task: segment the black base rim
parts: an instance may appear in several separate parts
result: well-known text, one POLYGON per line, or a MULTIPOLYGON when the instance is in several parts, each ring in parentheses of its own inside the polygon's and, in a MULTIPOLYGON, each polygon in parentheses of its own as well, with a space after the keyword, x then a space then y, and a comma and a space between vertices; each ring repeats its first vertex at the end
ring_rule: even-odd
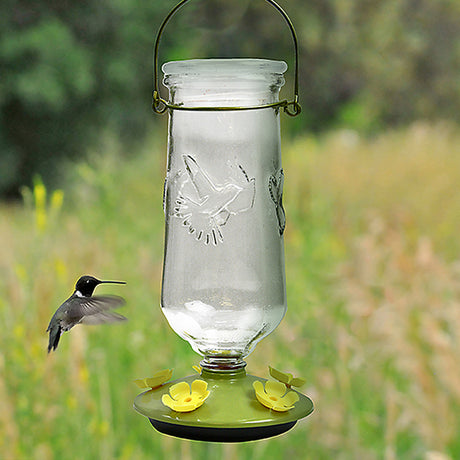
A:
POLYGON ((294 427, 296 421, 277 425, 253 427, 241 428, 217 428, 172 424, 171 423, 163 422, 149 418, 150 422, 157 431, 164 434, 186 439, 193 440, 211 442, 242 442, 258 440, 275 436, 284 433, 294 427))

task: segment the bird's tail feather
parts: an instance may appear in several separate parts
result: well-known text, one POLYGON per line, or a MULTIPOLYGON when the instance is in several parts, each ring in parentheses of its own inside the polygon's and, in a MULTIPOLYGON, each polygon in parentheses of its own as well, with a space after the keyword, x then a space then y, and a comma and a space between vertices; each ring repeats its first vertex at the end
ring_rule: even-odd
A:
POLYGON ((49 354, 51 350, 56 350, 57 347, 62 333, 62 329, 59 324, 48 328, 49 332, 49 337, 48 352, 49 354))

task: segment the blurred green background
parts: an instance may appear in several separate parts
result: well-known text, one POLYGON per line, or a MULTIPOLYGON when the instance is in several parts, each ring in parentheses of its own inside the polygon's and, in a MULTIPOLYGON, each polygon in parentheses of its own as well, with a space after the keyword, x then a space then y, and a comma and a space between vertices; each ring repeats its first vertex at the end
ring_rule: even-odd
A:
MULTIPOLYGON (((190 374, 200 358, 170 329, 159 308, 163 234, 162 188, 165 166, 167 116, 151 115, 152 51, 155 33, 174 1, 123 0, 74 2, 5 0, 0 4, 0 351, 0 459, 276 459, 287 456, 304 459, 402 459, 447 460, 460 458, 460 188, 460 3, 456 0, 279 0, 295 24, 299 41, 302 115, 294 119, 282 116, 283 155, 287 220, 285 236, 288 314, 272 335, 260 343, 248 360, 249 372, 265 376, 268 364, 308 379, 302 391, 315 401, 315 412, 284 437, 234 446, 184 441, 160 435, 131 407, 138 390, 131 380, 174 366, 174 378, 190 374), (91 328, 77 327, 64 336, 56 354, 46 355, 46 328, 51 315, 84 272, 106 279, 126 279, 129 284, 109 291, 126 297, 128 324, 91 328)), ((182 9, 166 29, 161 45, 160 61, 201 57, 261 57, 287 60, 292 70, 292 42, 282 18, 262 0, 194 0, 182 9)), ((290 97, 293 71, 289 70, 283 96, 290 97)))

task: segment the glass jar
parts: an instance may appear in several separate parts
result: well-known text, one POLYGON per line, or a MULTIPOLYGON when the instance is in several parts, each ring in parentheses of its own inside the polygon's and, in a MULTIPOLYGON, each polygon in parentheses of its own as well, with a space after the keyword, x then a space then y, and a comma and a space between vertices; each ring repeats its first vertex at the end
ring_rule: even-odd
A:
POLYGON ((283 175, 280 146, 279 107, 253 109, 249 107, 277 103, 287 66, 285 62, 257 59, 197 59, 163 64, 164 83, 169 89, 169 103, 184 109, 171 109, 169 119, 168 158, 164 197, 166 223, 161 305, 168 322, 177 334, 189 342, 195 351, 204 356, 203 366, 209 368, 235 368, 244 366, 243 358, 251 352, 257 343, 277 327, 286 311, 283 234, 285 225, 285 216, 282 204, 283 175), (210 107, 247 107, 247 110, 209 110, 210 107))

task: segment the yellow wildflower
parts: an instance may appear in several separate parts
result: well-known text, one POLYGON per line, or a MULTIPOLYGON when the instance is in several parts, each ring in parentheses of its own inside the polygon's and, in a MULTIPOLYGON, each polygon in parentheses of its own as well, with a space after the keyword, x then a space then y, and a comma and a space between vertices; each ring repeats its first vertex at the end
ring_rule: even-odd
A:
POLYGON ((37 180, 34 185, 33 192, 35 204, 36 209, 45 209, 46 207, 46 197, 47 191, 45 186, 41 180, 37 180))
POLYGON ((283 412, 293 408, 295 403, 300 399, 295 391, 286 391, 287 389, 283 383, 279 382, 267 381, 264 388, 262 381, 255 381, 253 384, 258 401, 266 407, 275 411, 283 412))
POLYGON ((210 393, 207 389, 207 383, 204 381, 199 379, 192 382, 191 389, 187 382, 180 382, 170 387, 169 394, 162 395, 162 403, 177 412, 190 412, 196 409, 202 405, 210 393))
POLYGON ((51 211, 55 213, 59 212, 62 207, 64 196, 64 192, 61 190, 54 190, 51 196, 51 204, 50 202, 51 211))
POLYGON ((46 195, 47 192, 45 187, 41 180, 37 180, 35 184, 33 189, 33 193, 35 205, 35 221, 37 229, 41 232, 43 232, 47 225, 46 195))
POLYGON ((134 380, 134 383, 140 388, 149 388, 153 389, 158 387, 169 380, 172 375, 172 369, 165 369, 154 374, 152 377, 134 380))

